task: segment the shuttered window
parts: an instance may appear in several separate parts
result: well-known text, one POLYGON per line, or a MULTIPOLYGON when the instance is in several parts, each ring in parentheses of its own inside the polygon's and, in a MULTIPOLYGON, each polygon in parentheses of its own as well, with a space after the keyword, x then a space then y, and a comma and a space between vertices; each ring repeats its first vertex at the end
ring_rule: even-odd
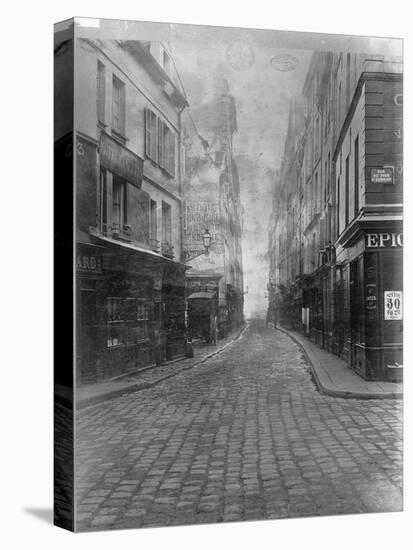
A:
POLYGON ((97 117, 99 122, 105 123, 105 65, 98 60, 97 63, 97 117))
POLYGON ((147 108, 145 111, 145 155, 167 172, 170 176, 174 177, 175 173, 176 139, 175 132, 168 127, 166 123, 161 120, 157 115, 147 108))
POLYGON ((113 81, 112 104, 112 129, 116 132, 123 136, 125 135, 125 84, 121 81, 113 74, 113 81))
POLYGON ((157 116, 149 109, 145 109, 145 155, 155 162, 158 162, 157 147, 158 149, 157 128, 157 116))
POLYGON ((174 132, 170 131, 169 132, 169 139, 168 160, 168 164, 167 169, 170 174, 170 175, 174 176, 175 174, 175 148, 176 150, 175 143, 175 136, 174 132))
POLYGON ((165 139, 166 126, 163 122, 159 120, 158 123, 158 163, 163 169, 165 166, 165 150, 166 146, 165 139))

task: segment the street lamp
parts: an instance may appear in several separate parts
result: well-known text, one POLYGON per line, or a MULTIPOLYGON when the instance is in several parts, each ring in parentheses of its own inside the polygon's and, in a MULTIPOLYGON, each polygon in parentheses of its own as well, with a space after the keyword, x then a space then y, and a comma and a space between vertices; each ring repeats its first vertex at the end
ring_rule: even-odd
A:
POLYGON ((205 229, 205 231, 203 235, 202 234, 202 239, 205 250, 205 254, 208 255, 211 244, 212 237, 208 229, 205 229))
POLYGON ((212 236, 208 229, 205 229, 204 233, 202 235, 202 241, 204 249, 205 250, 194 252, 185 251, 184 254, 185 261, 189 261, 194 259, 200 256, 204 255, 208 256, 209 255, 210 247, 211 249, 212 236))

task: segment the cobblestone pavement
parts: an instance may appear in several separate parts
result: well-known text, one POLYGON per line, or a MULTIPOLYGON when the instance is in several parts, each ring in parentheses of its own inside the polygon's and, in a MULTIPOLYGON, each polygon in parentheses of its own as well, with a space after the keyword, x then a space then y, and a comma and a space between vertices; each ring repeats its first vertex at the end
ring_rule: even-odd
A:
POLYGON ((393 399, 373 400, 342 399, 323 395, 317 391, 300 350, 286 334, 265 328, 261 321, 254 321, 239 340, 211 360, 147 390, 117 398, 79 411, 77 421, 77 530, 138 527, 368 512, 398 511, 402 509, 401 430, 402 402, 393 399))

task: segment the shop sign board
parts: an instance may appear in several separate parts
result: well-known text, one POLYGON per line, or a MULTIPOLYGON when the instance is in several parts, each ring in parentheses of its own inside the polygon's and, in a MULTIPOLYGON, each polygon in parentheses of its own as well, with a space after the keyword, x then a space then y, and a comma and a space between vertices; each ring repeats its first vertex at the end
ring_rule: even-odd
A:
POLYGON ((99 150, 101 164, 110 171, 123 178, 140 189, 143 175, 143 160, 128 149, 120 144, 106 133, 102 132, 101 134, 99 150))
POLYGON ((403 247, 403 233, 368 233, 366 236, 366 248, 394 248, 403 247))
POLYGON ((403 316, 402 309, 402 291, 384 291, 384 320, 402 320, 403 316))
POLYGON ((76 267, 78 270, 89 271, 99 271, 100 266, 98 257, 91 255, 78 254, 76 257, 76 267))
POLYGON ((371 169, 371 183, 378 184, 394 184, 394 169, 391 165, 390 166, 377 169, 371 169))
POLYGON ((196 247, 202 247, 202 235, 207 228, 211 235, 213 246, 222 242, 220 227, 221 220, 219 203, 215 201, 211 201, 203 200, 199 201, 195 200, 187 200, 185 206, 185 220, 186 218, 185 239, 189 249, 194 243, 196 247))

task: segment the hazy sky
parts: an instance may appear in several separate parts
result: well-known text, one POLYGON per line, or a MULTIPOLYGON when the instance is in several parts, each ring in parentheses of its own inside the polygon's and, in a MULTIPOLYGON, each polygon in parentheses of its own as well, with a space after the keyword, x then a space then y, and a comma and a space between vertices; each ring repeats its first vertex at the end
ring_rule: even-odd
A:
POLYGON ((170 45, 174 59, 188 97, 189 104, 195 107, 206 102, 215 95, 223 78, 228 81, 230 92, 236 99, 238 131, 234 136, 234 154, 238 165, 241 185, 241 199, 244 211, 243 248, 244 286, 249 291, 245 296, 245 311, 247 316, 256 312, 265 312, 267 306, 266 291, 268 279, 268 266, 266 258, 268 238, 268 222, 271 209, 275 170, 279 167, 284 144, 290 98, 301 92, 312 51, 282 48, 274 33, 273 46, 270 34, 266 33, 266 41, 262 40, 262 31, 241 30, 237 33, 235 29, 215 29, 211 27, 187 27, 174 25, 170 45), (286 71, 282 62, 292 60, 296 67, 286 71))

